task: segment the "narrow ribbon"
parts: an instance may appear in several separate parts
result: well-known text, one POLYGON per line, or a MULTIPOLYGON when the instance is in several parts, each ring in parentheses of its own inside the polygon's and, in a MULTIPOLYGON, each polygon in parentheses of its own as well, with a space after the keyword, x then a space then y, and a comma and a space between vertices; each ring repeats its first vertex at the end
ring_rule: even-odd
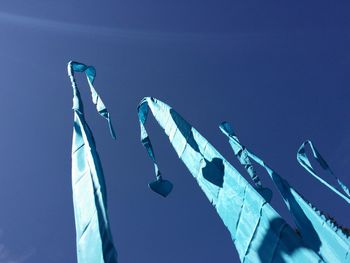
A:
POLYGON ((113 128, 109 113, 102 100, 97 92, 93 86, 96 75, 96 69, 92 66, 87 66, 84 64, 72 61, 70 61, 67 68, 69 77, 71 81, 71 83, 73 90, 73 110, 83 115, 84 111, 82 102, 79 90, 75 81, 74 72, 81 72, 85 73, 90 89, 93 103, 96 105, 96 109, 100 115, 106 119, 108 123, 109 127, 110 133, 113 139, 116 139, 115 132, 113 128))
POLYGON ((262 185, 261 181, 254 168, 249 158, 249 153, 245 147, 245 146, 241 144, 239 140, 229 123, 225 122, 222 122, 219 127, 222 132, 229 138, 229 142, 233 150, 235 155, 238 159, 239 161, 244 167, 250 176, 256 187, 256 190, 264 197, 267 202, 270 202, 272 197, 272 191, 268 188, 264 188, 262 185))
POLYGON ((234 153, 242 165, 244 166, 257 188, 261 188, 262 186, 260 179, 251 163, 249 158, 247 149, 240 143, 238 137, 237 137, 229 123, 225 122, 223 122, 219 127, 222 132, 227 136, 229 137, 229 142, 234 152, 234 153))
POLYGON ((97 111, 108 121, 111 134, 114 139, 115 135, 108 111, 93 86, 96 72, 94 68, 80 63, 72 61, 68 63, 68 74, 72 83, 73 93, 74 127, 73 131, 72 154, 72 182, 74 213, 75 219, 76 237, 77 257, 78 263, 117 263, 117 253, 114 246, 108 218, 106 188, 102 166, 97 151, 93 135, 85 120, 83 106, 78 88, 75 81, 74 72, 85 72, 90 88, 93 102, 96 106, 97 111))
POLYGON ((297 159, 300 164, 312 175, 323 184, 325 185, 348 203, 350 204, 350 199, 347 196, 348 196, 350 197, 350 193, 349 189, 340 179, 336 177, 325 160, 323 158, 310 140, 307 140, 302 144, 298 150, 297 155, 297 159), (345 195, 340 192, 334 187, 317 175, 311 164, 311 163, 306 153, 306 148, 304 148, 308 145, 309 145, 312 151, 313 156, 314 158, 324 170, 328 172, 338 183, 343 191, 346 193, 346 197, 345 195))
POLYGON ((156 180, 150 183, 149 184, 150 189, 159 194, 165 197, 172 191, 173 185, 171 182, 162 178, 161 173, 159 169, 151 142, 145 127, 145 125, 147 118, 149 110, 149 108, 145 99, 143 99, 140 103, 137 110, 140 124, 141 136, 141 141, 143 145, 146 149, 149 156, 152 160, 154 164, 154 168, 155 172, 156 180))

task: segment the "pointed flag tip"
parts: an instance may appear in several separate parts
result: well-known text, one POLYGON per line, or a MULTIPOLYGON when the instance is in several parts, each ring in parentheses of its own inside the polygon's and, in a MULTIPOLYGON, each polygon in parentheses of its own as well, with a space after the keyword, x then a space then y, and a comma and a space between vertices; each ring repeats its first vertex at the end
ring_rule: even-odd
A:
POLYGON ((173 185, 170 181, 161 179, 157 179, 157 180, 150 183, 149 184, 150 189, 155 192, 159 194, 164 197, 167 197, 172 190, 173 189, 173 185))
POLYGON ((233 130, 231 126, 228 122, 224 121, 219 125, 220 130, 225 134, 230 136, 233 135, 234 135, 234 134, 233 130))

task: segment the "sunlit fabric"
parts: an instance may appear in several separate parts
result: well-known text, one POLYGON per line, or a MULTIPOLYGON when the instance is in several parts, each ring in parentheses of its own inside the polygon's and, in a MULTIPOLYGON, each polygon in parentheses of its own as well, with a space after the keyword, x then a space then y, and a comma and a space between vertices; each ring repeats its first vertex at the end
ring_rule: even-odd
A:
MULTIPOLYGON (((138 107, 138 113, 141 129, 141 140, 153 162, 155 166, 156 181, 150 183, 150 189, 166 197, 172 189, 172 184, 161 177, 149 136, 145 128, 145 124, 149 110, 164 130, 179 157, 187 167, 209 200, 213 205, 229 231, 242 262, 325 262, 318 253, 304 243, 299 234, 290 227, 286 222, 271 206, 266 200, 255 188, 260 189, 262 188, 252 172, 252 178, 255 183, 255 187, 251 186, 240 174, 219 152, 170 106, 154 98, 147 97, 143 99, 138 107)), ((242 161, 244 165, 249 166, 249 163, 242 161)))
POLYGON ((73 198, 76 232, 76 237, 77 255, 78 263, 117 263, 117 254, 113 242, 108 219, 107 210, 106 189, 103 172, 93 136, 91 131, 85 120, 83 106, 78 88, 75 81, 74 72, 85 72, 91 93, 93 102, 100 115, 107 119, 112 137, 115 138, 115 136, 108 111, 96 91, 93 85, 96 73, 94 67, 75 62, 68 62, 68 74, 72 83, 73 93, 74 127, 73 131, 72 154, 72 182, 73 198))
POLYGON ((242 165, 243 165, 255 184, 255 189, 264 197, 267 202, 270 202, 272 197, 272 192, 270 189, 262 187, 262 184, 260 179, 258 175, 257 177, 256 171, 253 166, 250 160, 248 151, 244 146, 239 143, 239 139, 238 138, 231 127, 227 122, 223 122, 219 127, 224 134, 225 134, 231 138, 229 142, 234 152, 234 153, 242 165))
MULTIPOLYGON (((237 148, 245 149, 248 158, 250 158, 260 165, 265 168, 271 178, 281 194, 288 208, 291 213, 304 242, 317 253, 327 262, 350 262, 350 256, 348 255, 350 250, 350 238, 333 222, 320 211, 307 201, 280 176, 261 159, 249 151, 241 144, 228 123, 224 122, 220 127, 224 134, 228 136, 230 144, 235 152, 237 148)), ((306 155, 304 146, 309 143, 314 155, 324 169, 331 171, 327 164, 310 141, 306 141, 300 148, 298 152, 298 160, 303 161, 302 165, 308 165, 308 170, 313 169, 306 155)), ((315 174, 313 175, 328 186, 330 185, 324 181, 315 174)), ((341 184, 343 186, 347 189, 345 185, 341 184)))

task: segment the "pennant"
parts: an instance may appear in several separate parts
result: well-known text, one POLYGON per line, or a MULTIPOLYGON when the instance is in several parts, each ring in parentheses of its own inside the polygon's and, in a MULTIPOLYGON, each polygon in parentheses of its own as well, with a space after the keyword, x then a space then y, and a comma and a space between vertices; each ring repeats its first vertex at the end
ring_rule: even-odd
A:
MULTIPOLYGON (((265 169, 276 186, 290 211, 304 242, 312 249, 319 254, 322 259, 326 262, 350 262, 350 256, 348 255, 350 250, 350 239, 334 222, 328 218, 319 210, 306 200, 294 189, 289 185, 287 181, 267 165, 264 161, 248 150, 240 143, 236 135, 233 136, 232 127, 226 122, 225 122, 219 126, 223 132, 229 139, 229 141, 235 153, 237 148, 244 148, 248 157, 260 165, 265 169)), ((313 151, 322 164, 325 169, 329 169, 328 165, 316 151, 313 151)), ((303 159, 305 164, 311 165, 303 154, 303 144, 301 148, 298 152, 303 159)))
POLYGON ((160 177, 160 173, 150 139, 145 128, 145 123, 150 110, 158 123, 164 130, 179 157, 189 170, 209 200, 213 205, 230 233, 242 262, 324 262, 319 255, 303 243, 300 237, 255 189, 239 173, 217 150, 171 107, 155 98, 147 97, 142 100, 138 107, 138 114, 141 130, 141 140, 154 164, 157 185, 151 189, 164 196, 168 195, 171 190, 170 184, 161 182, 170 182, 160 177))
POLYGON ((83 105, 78 88, 75 81, 74 72, 80 72, 85 73, 90 89, 93 103, 94 103, 99 114, 107 120, 112 138, 116 138, 112 125, 109 114, 100 97, 93 86, 96 73, 94 67, 71 61, 68 64, 68 75, 71 81, 73 93, 74 126, 73 131, 72 154, 72 182, 73 198, 76 232, 77 257, 78 263, 117 263, 117 253, 114 246, 110 229, 107 212, 106 189, 103 172, 93 136, 91 131, 85 120, 83 105))

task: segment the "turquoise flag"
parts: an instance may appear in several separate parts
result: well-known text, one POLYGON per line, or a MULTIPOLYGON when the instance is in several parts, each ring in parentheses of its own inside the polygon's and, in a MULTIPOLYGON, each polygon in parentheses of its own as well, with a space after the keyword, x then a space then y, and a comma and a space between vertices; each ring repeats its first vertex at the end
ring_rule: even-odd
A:
MULTIPOLYGON (((267 172, 278 189, 288 208, 297 226, 303 240, 306 244, 316 252, 327 262, 333 263, 340 262, 346 262, 350 263, 350 239, 335 222, 328 218, 319 210, 306 200, 277 173, 262 160, 243 146, 239 141, 237 136, 233 132, 231 127, 226 121, 219 126, 223 133, 229 138, 229 142, 238 158, 241 158, 237 154, 237 148, 245 149, 246 156, 265 168, 267 172)), ((304 145, 309 144, 313 152, 314 156, 324 169, 328 170, 332 173, 328 165, 321 156, 310 141, 306 141, 300 148, 297 155, 299 162, 318 179, 327 186, 333 190, 330 185, 316 175, 306 155, 304 145)), ((344 190, 348 189, 337 177, 336 179, 344 190)), ((340 195, 344 198, 346 196, 340 195)))
MULTIPOLYGON (((148 185, 151 189, 162 196, 166 196, 172 191, 172 185, 169 181, 162 178, 145 125, 149 111, 151 112, 159 124, 164 130, 179 157, 187 167, 209 200, 213 205, 229 231, 242 262, 325 262, 319 254, 310 247, 305 244, 301 238, 271 206, 267 201, 267 194, 264 198, 257 190, 263 188, 256 177, 252 176, 255 187, 251 186, 229 162, 194 128, 186 121, 171 107, 155 98, 147 97, 142 100, 138 107, 138 113, 141 129, 141 140, 154 163, 156 179, 148 185)), ((248 164, 242 161, 249 169, 248 164)))
POLYGON ((77 255, 78 263, 117 263, 117 253, 114 247, 108 219, 107 210, 106 189, 103 172, 93 136, 91 131, 85 120, 83 106, 78 88, 75 81, 74 72, 84 72, 87 78, 93 101, 99 114, 107 120, 112 137, 115 138, 115 134, 111 122, 109 114, 101 99, 93 86, 96 73, 94 67, 71 61, 68 64, 68 73, 73 89, 73 99, 74 121, 72 149, 72 182, 73 198, 76 232, 76 237, 77 255))

